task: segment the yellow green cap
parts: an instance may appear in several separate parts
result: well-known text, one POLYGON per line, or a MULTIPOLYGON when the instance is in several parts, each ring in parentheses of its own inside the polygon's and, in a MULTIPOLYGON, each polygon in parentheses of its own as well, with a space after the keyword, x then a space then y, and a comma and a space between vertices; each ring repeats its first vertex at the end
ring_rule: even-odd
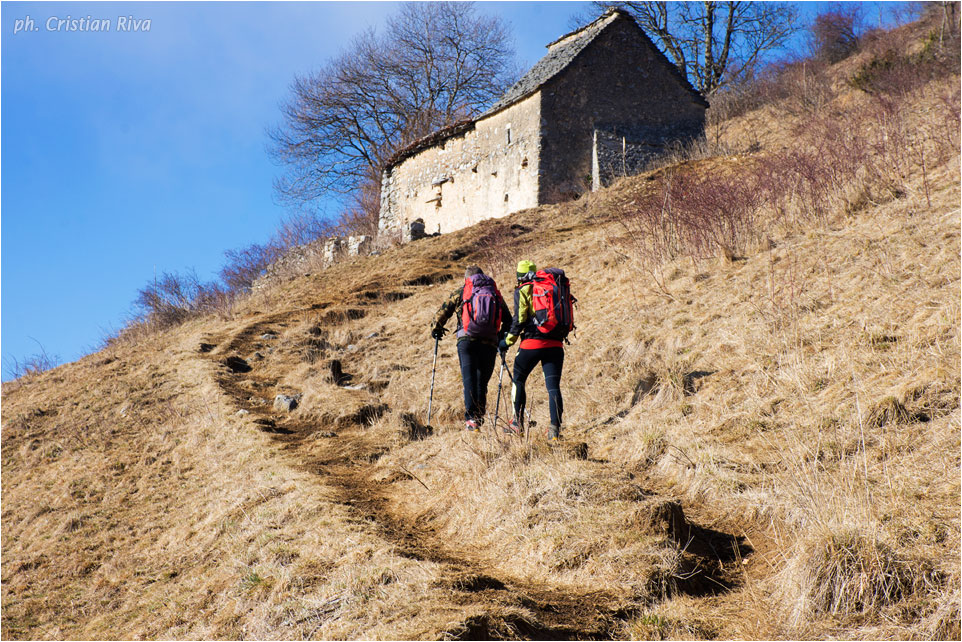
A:
POLYGON ((524 275, 530 272, 533 272, 537 270, 536 264, 529 260, 521 260, 517 266, 517 275, 524 275))

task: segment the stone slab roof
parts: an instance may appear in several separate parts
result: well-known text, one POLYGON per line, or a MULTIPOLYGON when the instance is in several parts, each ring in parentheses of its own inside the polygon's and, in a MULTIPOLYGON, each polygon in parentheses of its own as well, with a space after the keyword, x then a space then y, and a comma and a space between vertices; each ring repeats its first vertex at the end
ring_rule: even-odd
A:
POLYGON ((617 10, 609 10, 595 21, 548 44, 549 52, 542 58, 489 109, 481 118, 495 113, 531 95, 549 80, 570 64, 578 54, 612 23, 620 15, 627 15, 617 10), (556 44, 570 38, 568 42, 556 44))
POLYGON ((698 102, 707 108, 709 104, 705 99, 690 83, 685 75, 657 48, 629 14, 614 7, 592 22, 559 38, 548 45, 549 52, 541 59, 490 108, 474 120, 460 122, 437 131, 416 141, 395 153, 387 162, 386 168, 390 168, 405 159, 448 138, 472 129, 477 121, 492 115, 530 96, 569 65, 574 59, 610 25, 618 20, 629 20, 656 55, 698 102))
POLYGON ((442 128, 414 141, 407 146, 394 153, 386 162, 385 168, 390 168, 396 165, 403 160, 427 148, 435 146, 443 141, 468 131, 474 128, 477 121, 472 119, 465 119, 442 128))

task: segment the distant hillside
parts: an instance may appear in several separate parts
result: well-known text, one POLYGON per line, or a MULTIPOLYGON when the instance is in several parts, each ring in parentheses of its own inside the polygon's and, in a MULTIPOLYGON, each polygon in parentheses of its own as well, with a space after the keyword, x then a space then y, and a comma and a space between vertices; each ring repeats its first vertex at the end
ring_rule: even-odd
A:
POLYGON ((780 86, 711 129, 713 148, 572 202, 539 208, 274 282, 220 317, 201 317, 166 331, 125 339, 79 361, 2 385, 2 635, 9 639, 66 638, 640 639, 786 638, 960 638, 960 202, 958 61, 946 66, 924 23, 887 36, 914 43, 895 52, 882 39, 835 66, 780 86), (533 428, 526 439, 508 438, 488 423, 479 436, 462 431, 461 385, 453 339, 440 342, 430 431, 425 425, 433 352, 428 322, 471 263, 481 265, 508 293, 518 258, 565 268, 578 299, 576 332, 566 350, 564 447, 544 445, 548 400, 537 372, 527 383, 533 428), (291 411, 274 406, 277 394, 299 399, 291 411))

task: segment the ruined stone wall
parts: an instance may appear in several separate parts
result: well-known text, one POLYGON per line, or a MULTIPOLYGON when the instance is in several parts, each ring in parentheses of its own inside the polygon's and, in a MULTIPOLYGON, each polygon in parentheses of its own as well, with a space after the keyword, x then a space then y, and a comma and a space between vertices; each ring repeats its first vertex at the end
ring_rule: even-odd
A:
POLYGON ((263 274, 253 281, 251 291, 258 291, 278 282, 299 275, 308 275, 311 271, 325 268, 343 260, 358 256, 365 256, 374 253, 372 237, 365 235, 342 237, 338 236, 321 239, 302 245, 291 247, 281 257, 266 268, 263 274))
POLYGON ((548 203, 566 199, 592 188, 597 170, 613 174, 622 168, 622 148, 627 150, 624 167, 636 171, 669 143, 701 135, 704 127, 705 107, 664 62, 659 53, 645 43, 630 20, 619 20, 608 28, 570 63, 567 69, 547 83, 542 89, 542 121, 543 135, 541 157, 542 179, 539 196, 541 202, 548 203), (599 155, 595 155, 596 130, 600 144, 599 155))
POLYGON ((380 234, 410 240, 410 222, 423 219, 426 234, 451 232, 490 218, 496 218, 537 205, 539 158, 540 96, 536 94, 500 112, 479 120, 473 128, 407 158, 386 173, 382 181, 380 234))
POLYGON ((677 147, 691 137, 699 135, 697 131, 681 136, 675 128, 666 129, 661 127, 641 126, 598 125, 593 132, 592 183, 591 187, 593 191, 610 184, 614 179, 637 174, 650 167, 651 163, 677 147))

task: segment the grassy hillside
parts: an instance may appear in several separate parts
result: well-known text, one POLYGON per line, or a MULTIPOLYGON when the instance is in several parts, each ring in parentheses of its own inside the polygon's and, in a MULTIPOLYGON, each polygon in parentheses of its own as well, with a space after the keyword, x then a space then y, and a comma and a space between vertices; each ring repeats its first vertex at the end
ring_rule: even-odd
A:
POLYGON ((960 200, 957 74, 925 82, 900 95, 900 129, 922 151, 888 173, 864 171, 899 161, 890 146, 872 147, 860 170, 811 199, 803 182, 756 204, 725 250, 660 256, 638 231, 644 209, 680 185, 695 185, 689 205, 719 176, 755 186, 787 148, 796 159, 821 140, 806 133, 813 122, 839 124, 846 132, 883 133, 870 95, 845 85, 878 54, 868 51, 826 72, 829 104, 801 109, 796 94, 725 121, 716 133, 727 153, 683 161, 565 204, 546 206, 273 283, 218 318, 200 317, 170 330, 123 340, 77 362, 3 385, 2 630, 4 638, 277 638, 455 639, 766 638, 960 638, 960 200), (526 439, 508 438, 486 425, 480 436, 463 432, 460 379, 453 339, 441 342, 431 432, 424 426, 433 355, 428 322, 470 263, 480 264, 507 290, 519 257, 565 268, 579 302, 562 383, 565 402, 564 448, 543 444, 548 399, 537 373, 528 382, 534 428, 526 439), (277 394, 302 395, 293 412, 273 408, 277 394))

